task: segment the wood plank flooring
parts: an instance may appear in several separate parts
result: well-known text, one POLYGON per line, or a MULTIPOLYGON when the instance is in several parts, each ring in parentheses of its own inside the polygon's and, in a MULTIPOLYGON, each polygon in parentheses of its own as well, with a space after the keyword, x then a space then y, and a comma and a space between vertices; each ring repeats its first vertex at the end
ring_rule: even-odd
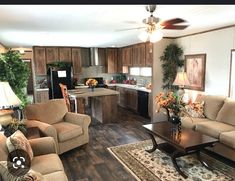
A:
POLYGON ((133 176, 117 161, 117 159, 112 156, 107 149, 108 147, 141 141, 149 138, 142 126, 144 124, 150 123, 150 120, 142 117, 136 114, 126 110, 119 107, 118 110, 118 118, 116 123, 103 124, 93 119, 89 127, 89 133, 90 139, 89 143, 80 147, 76 148, 61 155, 60 156, 65 169, 65 171, 69 181, 115 181, 126 180, 130 181, 135 180, 133 176))
MULTIPOLYGON (((69 151, 61 155, 60 156, 65 169, 65 171, 69 181, 134 181, 135 179, 117 160, 117 159, 112 156, 107 149, 109 147, 114 146, 141 141, 149 138, 145 131, 141 125, 150 123, 150 120, 142 117, 136 114, 119 107, 118 110, 118 117, 115 123, 103 124, 93 119, 89 127, 89 132, 90 140, 88 144, 82 146, 69 151)), ((217 154, 206 151, 206 153, 227 164, 234 167, 234 163, 222 157, 217 154)))

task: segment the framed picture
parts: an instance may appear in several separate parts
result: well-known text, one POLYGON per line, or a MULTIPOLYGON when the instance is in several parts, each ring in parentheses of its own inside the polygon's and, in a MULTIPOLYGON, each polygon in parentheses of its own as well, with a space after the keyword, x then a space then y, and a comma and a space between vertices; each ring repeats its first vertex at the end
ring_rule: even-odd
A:
POLYGON ((190 84, 190 86, 186 86, 183 88, 189 89, 201 91, 204 91, 205 89, 205 78, 206 60, 206 54, 195 54, 193 55, 185 55, 185 71, 187 74, 190 84))

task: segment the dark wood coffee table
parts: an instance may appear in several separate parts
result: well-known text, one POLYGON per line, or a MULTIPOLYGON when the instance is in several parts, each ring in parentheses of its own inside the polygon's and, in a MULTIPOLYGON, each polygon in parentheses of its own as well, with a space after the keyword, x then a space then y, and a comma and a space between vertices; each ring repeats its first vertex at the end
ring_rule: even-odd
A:
POLYGON ((214 143, 218 141, 218 139, 205 135, 199 132, 197 132, 187 128, 183 128, 179 132, 172 123, 165 121, 163 122, 158 122, 156 123, 143 125, 143 126, 147 131, 152 141, 153 147, 152 149, 146 151, 150 153, 156 151, 154 150, 158 149, 162 151, 171 157, 174 166, 179 173, 181 175, 185 178, 189 177, 188 176, 184 174, 182 170, 179 167, 176 161, 176 158, 190 154, 196 153, 198 159, 207 169, 212 170, 208 165, 208 164, 203 161, 200 156, 200 152, 206 147, 210 146, 214 146, 214 143), (157 143, 154 137, 154 135, 159 136, 162 140, 166 141, 162 143, 157 143))

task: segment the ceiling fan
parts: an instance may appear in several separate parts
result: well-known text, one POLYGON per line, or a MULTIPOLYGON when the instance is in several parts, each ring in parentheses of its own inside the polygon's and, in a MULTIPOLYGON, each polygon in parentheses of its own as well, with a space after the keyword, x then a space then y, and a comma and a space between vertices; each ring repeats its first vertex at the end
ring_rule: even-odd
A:
POLYGON ((185 20, 180 18, 176 18, 164 21, 161 21, 160 18, 153 16, 153 13, 156 9, 156 5, 147 5, 146 8, 147 11, 150 12, 150 16, 142 20, 142 22, 147 26, 141 27, 125 29, 122 29, 121 31, 145 28, 146 31, 142 32, 139 36, 139 38, 143 41, 147 41, 148 37, 150 37, 150 41, 153 42, 159 41, 162 37, 163 36, 161 30, 164 29, 178 30, 182 30, 188 27, 190 25, 180 25, 180 23, 182 23, 186 22, 185 20))

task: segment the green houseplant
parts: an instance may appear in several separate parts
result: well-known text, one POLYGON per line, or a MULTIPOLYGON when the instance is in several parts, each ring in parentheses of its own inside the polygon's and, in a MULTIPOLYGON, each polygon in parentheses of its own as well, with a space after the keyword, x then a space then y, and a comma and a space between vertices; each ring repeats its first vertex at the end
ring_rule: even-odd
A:
POLYGON ((19 52, 18 51, 14 51, 10 49, 5 53, 1 54, 0 55, 0 81, 5 81, 9 82, 10 85, 14 92, 22 102, 20 108, 22 108, 28 103, 26 93, 24 89, 26 88, 28 79, 30 74, 30 71, 26 63, 21 60, 20 56, 21 56, 19 52))
POLYGON ((160 58, 161 62, 162 60, 162 64, 163 80, 163 84, 162 88, 165 89, 173 91, 178 89, 178 86, 176 86, 172 85, 174 81, 175 77, 177 73, 177 69, 184 66, 184 59, 181 58, 182 54, 183 56, 183 51, 181 47, 180 47, 176 44, 169 44, 164 51, 163 55, 160 58))

